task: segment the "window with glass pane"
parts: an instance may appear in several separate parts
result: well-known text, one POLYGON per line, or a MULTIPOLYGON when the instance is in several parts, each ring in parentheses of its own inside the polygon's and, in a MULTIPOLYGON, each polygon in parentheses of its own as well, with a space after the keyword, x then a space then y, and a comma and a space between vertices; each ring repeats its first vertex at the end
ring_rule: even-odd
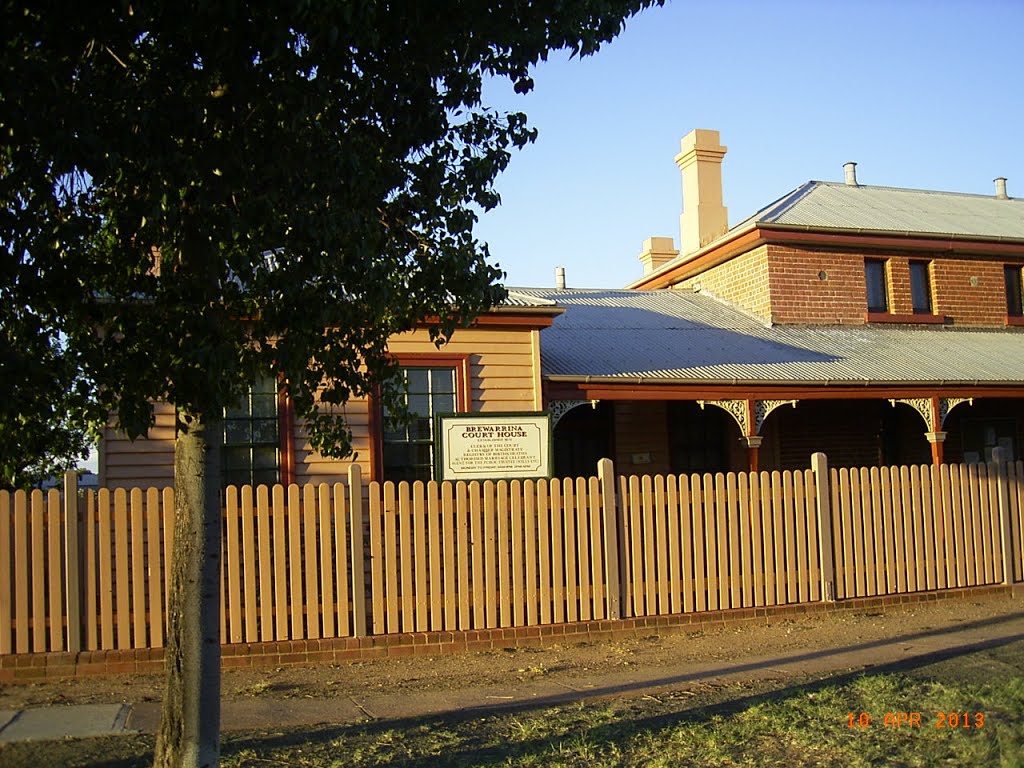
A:
POLYGON ((886 272, 885 260, 865 260, 865 270, 867 301, 867 311, 872 312, 888 312, 886 272))
POLYGON ((223 420, 222 468, 224 485, 248 485, 273 484, 280 481, 280 443, 277 388, 275 379, 268 376, 261 376, 250 386, 237 407, 225 409, 223 420))
POLYGON ((1022 268, 1018 266, 1005 266, 1004 270, 1006 290, 1007 308, 1007 312, 1009 316, 1018 317, 1024 316, 1024 298, 1022 298, 1022 268))
POLYGON ((909 265, 910 273, 912 306, 914 314, 931 314, 932 310, 931 292, 929 274, 929 262, 911 261, 909 265))
POLYGON ((456 412, 456 373, 453 367, 408 367, 401 370, 405 391, 405 399, 410 416, 409 422, 400 425, 392 424, 386 409, 384 414, 383 457, 384 480, 396 481, 430 480, 433 476, 434 460, 434 441, 433 428, 435 415, 456 412))

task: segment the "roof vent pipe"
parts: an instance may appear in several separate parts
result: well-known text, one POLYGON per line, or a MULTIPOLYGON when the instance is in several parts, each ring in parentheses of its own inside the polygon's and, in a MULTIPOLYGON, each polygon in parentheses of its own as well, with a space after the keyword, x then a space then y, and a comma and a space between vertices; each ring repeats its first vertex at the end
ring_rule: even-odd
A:
POLYGON ((1007 179, 1004 177, 999 177, 994 179, 996 191, 995 195, 997 199, 1009 199, 1008 197, 1006 185, 1007 179))
POLYGON ((853 162, 848 162, 844 164, 845 184, 849 186, 858 186, 856 175, 856 167, 857 163, 853 162))
POLYGON ((555 281, 557 289, 566 289, 566 272, 564 266, 559 266, 555 268, 555 281))

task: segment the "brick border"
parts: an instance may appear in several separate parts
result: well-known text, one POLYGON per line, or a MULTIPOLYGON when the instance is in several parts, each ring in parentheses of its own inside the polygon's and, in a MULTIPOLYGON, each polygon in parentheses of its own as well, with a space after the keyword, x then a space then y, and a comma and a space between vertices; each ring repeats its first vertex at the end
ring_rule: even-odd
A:
MULTIPOLYGON (((850 599, 838 601, 688 613, 663 616, 494 629, 393 634, 374 636, 226 644, 222 646, 222 668, 300 666, 361 661, 381 658, 442 655, 507 648, 536 647, 596 640, 643 637, 652 633, 680 633, 767 623, 793 617, 834 614, 949 600, 997 597, 1024 598, 1024 584, 988 586, 850 599)), ((0 683, 30 683, 88 676, 128 674, 156 674, 163 671, 163 649, 145 649, 85 651, 77 653, 15 654, 0 656, 0 683)))

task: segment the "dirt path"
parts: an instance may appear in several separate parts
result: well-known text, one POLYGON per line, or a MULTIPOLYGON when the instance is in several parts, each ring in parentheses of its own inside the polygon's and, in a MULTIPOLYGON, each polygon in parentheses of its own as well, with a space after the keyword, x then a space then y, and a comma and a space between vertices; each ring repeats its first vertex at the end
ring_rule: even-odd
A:
MULTIPOLYGON (((426 658, 385 659, 341 665, 224 671, 222 690, 224 701, 246 700, 360 698, 378 693, 402 691, 420 696, 434 692, 440 700, 453 691, 541 679, 570 688, 584 678, 619 677, 630 669, 682 668, 751 657, 798 654, 803 651, 835 649, 924 633, 1000 617, 1024 617, 1024 599, 1002 597, 979 600, 924 603, 885 613, 859 613, 781 620, 769 625, 734 628, 694 634, 652 635, 632 640, 584 643, 543 648, 510 649, 426 658)), ((55 704, 159 702, 163 684, 162 676, 116 676, 0 687, 0 709, 17 709, 55 704)), ((1010 669, 1024 670, 1024 658, 1005 662, 1010 669)), ((836 660, 836 671, 843 671, 841 654, 836 660)))

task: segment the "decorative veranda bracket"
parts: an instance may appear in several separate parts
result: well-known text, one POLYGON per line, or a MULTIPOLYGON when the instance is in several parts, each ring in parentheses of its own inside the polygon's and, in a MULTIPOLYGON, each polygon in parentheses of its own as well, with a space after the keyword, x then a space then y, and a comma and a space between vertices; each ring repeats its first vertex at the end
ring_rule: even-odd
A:
POLYGON ((944 426, 946 418, 955 407, 965 402, 973 406, 973 398, 941 398, 939 402, 939 409, 940 427, 944 426))
POLYGON ((742 437, 750 434, 749 429, 747 400, 698 400, 697 402, 702 410, 707 405, 712 405, 722 409, 732 416, 740 428, 742 437))
POLYGON ((548 410, 551 416, 551 428, 553 430, 564 415, 575 408, 585 405, 589 405, 595 408, 599 401, 595 400, 556 400, 548 402, 548 410))
POLYGON ((890 399, 889 402, 894 408, 897 403, 905 404, 909 406, 919 413, 923 419, 926 425, 927 431, 935 431, 935 425, 932 424, 932 410, 930 398, 912 398, 908 399, 890 399))
POLYGON ((762 427, 769 414, 779 407, 786 405, 790 405, 795 408, 798 402, 797 400, 756 400, 754 403, 755 425, 755 434, 760 435, 762 427))
POLYGON ((933 424, 931 398, 911 398, 909 399, 890 399, 890 403, 894 406, 898 403, 909 405, 922 416, 929 432, 940 432, 949 414, 955 407, 965 402, 973 405, 973 398, 938 398, 938 424, 933 424))

